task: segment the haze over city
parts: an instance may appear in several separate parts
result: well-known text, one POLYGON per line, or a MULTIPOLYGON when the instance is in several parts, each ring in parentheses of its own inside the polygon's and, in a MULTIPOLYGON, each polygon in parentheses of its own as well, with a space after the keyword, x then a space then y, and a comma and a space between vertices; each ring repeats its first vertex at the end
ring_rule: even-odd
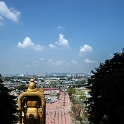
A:
POLYGON ((53 0, 55 1, 47 0, 9 0, 0 1, 0 74, 16 74, 27 73, 31 74, 59 72, 80 73, 89 73, 96 68, 107 59, 112 58, 113 54, 117 52, 121 52, 124 45, 124 0, 60 0, 53 0))

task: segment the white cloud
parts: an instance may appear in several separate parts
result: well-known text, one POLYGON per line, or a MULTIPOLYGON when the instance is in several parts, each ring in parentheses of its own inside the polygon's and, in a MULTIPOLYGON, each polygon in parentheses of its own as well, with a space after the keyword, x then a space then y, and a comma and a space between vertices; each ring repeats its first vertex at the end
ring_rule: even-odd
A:
POLYGON ((40 58, 40 60, 44 60, 44 58, 40 58))
POLYGON ((75 60, 71 60, 72 63, 77 65, 78 64, 75 60))
POLYGON ((18 45, 18 47, 23 48, 30 47, 34 46, 34 44, 29 37, 26 37, 23 42, 24 43, 19 42, 18 45))
POLYGON ((63 29, 65 27, 61 26, 58 26, 57 29, 63 29))
POLYGON ((93 50, 94 49, 90 46, 86 44, 82 47, 82 45, 79 52, 81 54, 87 52, 92 52, 93 50))
POLYGON ((33 43, 29 37, 26 37, 22 43, 20 42, 18 42, 17 46, 21 48, 30 48, 37 51, 44 50, 44 46, 38 45, 33 43))
POLYGON ((39 51, 44 50, 44 46, 39 45, 35 45, 35 43, 32 47, 32 49, 37 50, 35 51, 39 51))
POLYGON ((51 59, 49 59, 48 62, 53 62, 53 60, 51 59))
POLYGON ((53 60, 51 59, 49 59, 48 62, 52 64, 54 64, 53 60))
POLYGON ((49 46, 49 47, 53 49, 53 48, 57 48, 59 46, 60 47, 65 48, 69 48, 69 44, 67 39, 64 38, 64 35, 60 34, 59 33, 59 38, 57 42, 55 42, 55 45, 50 43, 49 46), (57 45, 58 45, 58 46, 57 46, 57 45))
POLYGON ((86 63, 96 63, 96 61, 92 61, 86 58, 84 61, 86 63))
POLYGON ((63 62, 64 61, 56 61, 55 64, 57 66, 61 65, 63 62))
POLYGON ((64 61, 58 61, 54 62, 54 61, 50 59, 47 61, 51 64, 56 65, 54 66, 58 66, 64 63, 62 62, 64 61))
POLYGON ((51 48, 55 48, 56 46, 52 44, 49 44, 50 49, 51 48))
POLYGON ((59 35, 59 40, 56 42, 54 43, 60 46, 64 46, 69 47, 69 45, 68 40, 64 38, 64 35, 60 34, 59 35))
POLYGON ((3 18, 4 17, 16 22, 18 22, 19 17, 21 13, 21 12, 18 11, 12 8, 8 8, 8 7, 5 3, 4 1, 0 1, 0 15, 1 17, 0 18, 3 18))

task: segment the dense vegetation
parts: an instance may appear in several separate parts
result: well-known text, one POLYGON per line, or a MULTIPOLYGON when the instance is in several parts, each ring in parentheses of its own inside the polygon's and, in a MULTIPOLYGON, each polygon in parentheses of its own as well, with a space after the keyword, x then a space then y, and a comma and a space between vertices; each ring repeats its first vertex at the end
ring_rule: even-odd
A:
POLYGON ((0 124, 14 124, 12 123, 16 122, 16 116, 14 114, 17 112, 16 107, 16 103, 14 99, 15 99, 15 97, 11 95, 9 95, 9 88, 8 90, 5 86, 4 88, 3 82, 1 78, 1 74, 0 76, 0 124))
POLYGON ((76 89, 71 87, 70 89, 69 87, 67 91, 70 97, 70 99, 72 103, 71 110, 71 114, 70 112, 73 121, 76 122, 77 121, 81 123, 79 124, 83 124, 87 122, 88 114, 87 114, 85 102, 87 98, 86 97, 85 91, 81 90, 76 90, 76 89))
POLYGON ((92 89, 91 90, 90 92, 91 98, 90 97, 87 103, 89 105, 88 110, 89 116, 89 120, 95 124, 103 124, 105 120, 108 124, 124 124, 124 102, 123 98, 124 94, 124 52, 121 53, 115 53, 112 59, 106 60, 105 63, 100 63, 100 66, 93 71, 92 70, 93 75, 91 77, 88 81, 88 88, 92 89))
POLYGON ((16 89, 24 91, 28 88, 25 84, 21 84, 20 86, 15 87, 15 89, 16 89))

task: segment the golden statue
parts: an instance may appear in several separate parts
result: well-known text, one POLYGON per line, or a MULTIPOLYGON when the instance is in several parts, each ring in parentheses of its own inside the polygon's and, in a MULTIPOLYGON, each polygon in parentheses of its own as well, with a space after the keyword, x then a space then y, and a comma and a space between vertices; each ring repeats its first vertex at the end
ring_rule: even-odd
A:
POLYGON ((25 92, 21 93, 19 97, 18 96, 19 115, 18 120, 18 124, 22 124, 22 120, 23 120, 23 124, 45 124, 46 116, 46 104, 44 96, 44 91, 41 87, 39 91, 37 90, 36 85, 34 81, 34 78, 31 78, 30 80, 30 84, 29 84, 27 92, 25 92), (22 111, 24 114, 23 118, 22 116, 22 111))

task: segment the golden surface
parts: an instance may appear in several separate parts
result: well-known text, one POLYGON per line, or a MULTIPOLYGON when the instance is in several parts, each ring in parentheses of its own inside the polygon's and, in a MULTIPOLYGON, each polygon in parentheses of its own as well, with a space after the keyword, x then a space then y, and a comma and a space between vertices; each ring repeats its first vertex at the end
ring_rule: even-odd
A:
POLYGON ((41 87, 40 91, 37 91, 36 85, 33 78, 31 78, 29 86, 27 92, 23 92, 22 95, 21 93, 18 99, 18 104, 19 108, 18 109, 19 111, 18 124, 22 124, 22 119, 23 121, 23 123, 26 124, 45 124, 46 114, 46 104, 44 96, 44 91, 41 87), (22 117, 22 110, 24 113, 24 117, 22 117))

